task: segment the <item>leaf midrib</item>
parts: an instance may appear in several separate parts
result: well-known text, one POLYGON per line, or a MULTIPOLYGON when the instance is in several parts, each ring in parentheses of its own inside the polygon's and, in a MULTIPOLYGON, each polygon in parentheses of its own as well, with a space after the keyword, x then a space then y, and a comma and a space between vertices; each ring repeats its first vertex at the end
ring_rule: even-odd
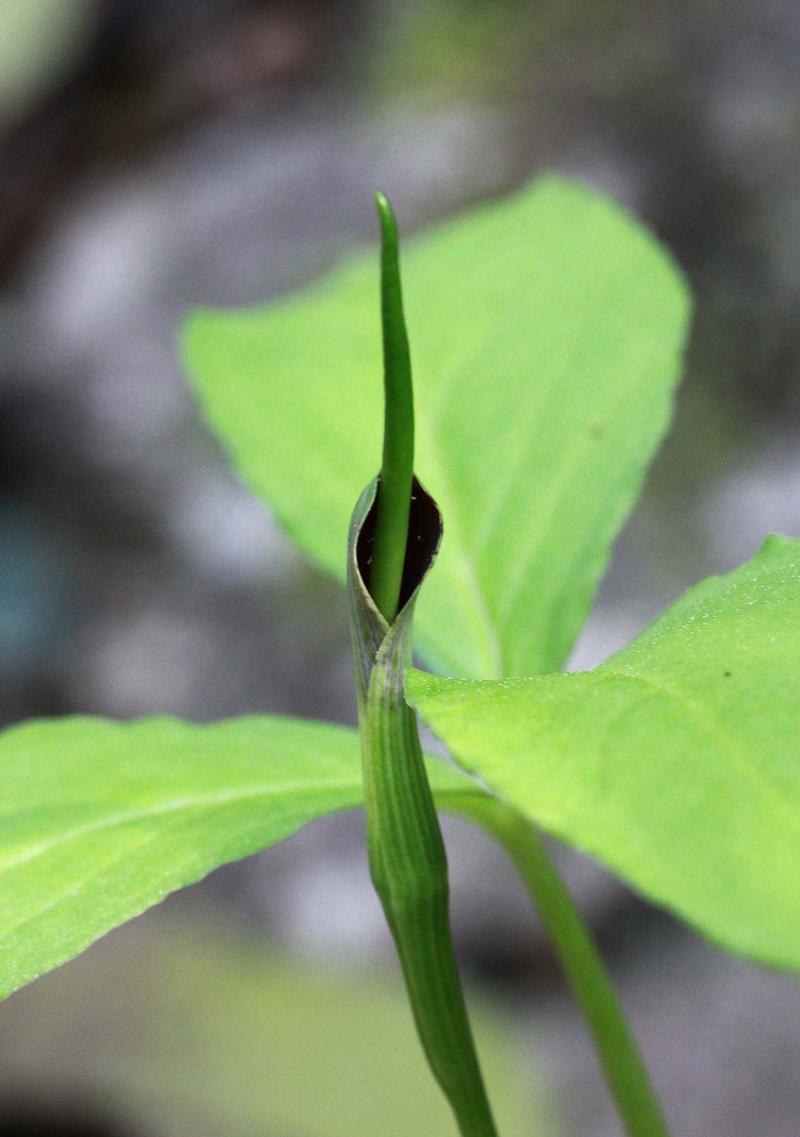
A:
POLYGON ((312 783, 291 783, 278 787, 252 786, 241 790, 202 795, 185 796, 139 808, 123 810, 97 818, 27 848, 13 858, 0 862, 0 876, 6 872, 31 863, 63 844, 97 832, 180 812, 205 808, 210 811, 240 802, 246 802, 278 796, 307 795, 321 791, 358 789, 358 784, 355 780, 337 781, 325 781, 319 780, 312 783))

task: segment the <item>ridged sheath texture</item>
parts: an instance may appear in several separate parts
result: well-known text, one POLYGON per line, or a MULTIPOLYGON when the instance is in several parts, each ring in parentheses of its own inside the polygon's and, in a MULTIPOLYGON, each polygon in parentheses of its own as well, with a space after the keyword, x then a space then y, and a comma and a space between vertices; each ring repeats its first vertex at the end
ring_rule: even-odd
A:
POLYGON ((479 1068, 450 934, 448 873, 445 852, 420 747, 415 715, 404 700, 404 673, 410 656, 413 612, 417 592, 435 556, 442 528, 435 504, 416 481, 412 501, 408 552, 398 615, 390 626, 381 616, 368 590, 377 479, 363 493, 353 514, 348 549, 348 579, 361 741, 370 871, 397 948, 418 1032, 432 1071, 446 1095, 464 1137, 497 1137, 479 1068))

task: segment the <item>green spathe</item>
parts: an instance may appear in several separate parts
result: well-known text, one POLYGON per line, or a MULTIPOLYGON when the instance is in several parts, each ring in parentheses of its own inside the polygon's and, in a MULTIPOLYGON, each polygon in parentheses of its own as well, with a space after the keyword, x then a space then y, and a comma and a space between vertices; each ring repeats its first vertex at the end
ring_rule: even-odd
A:
MULTIPOLYGON (((674 265, 649 234, 612 202, 560 178, 546 177, 503 202, 491 204, 404 244, 403 267, 406 316, 412 335, 416 417, 416 473, 439 504, 447 529, 440 556, 417 605, 414 642, 440 672, 476 678, 548 672, 562 665, 584 620, 612 541, 638 494, 644 470, 668 424, 688 315, 687 292, 674 265)), ((245 482, 268 503, 303 550, 324 568, 342 577, 351 506, 375 472, 381 447, 381 339, 374 253, 351 260, 303 294, 248 312, 200 311, 191 317, 183 340, 188 367, 208 420, 225 442, 245 482)))
POLYGON ((437 554, 442 527, 436 504, 417 482, 410 500, 406 564, 398 611, 390 623, 385 620, 370 587, 376 565, 379 503, 375 479, 361 495, 354 509, 348 544, 348 592, 362 756, 367 843, 371 876, 395 943, 417 1029, 431 1069, 452 1108, 462 1137, 498 1137, 473 1040, 450 931, 447 859, 419 739, 416 717, 405 700, 404 679, 410 655, 415 601, 437 554))
POLYGON ((592 671, 502 682, 447 681, 417 672, 409 676, 409 694, 422 715, 465 767, 481 775, 489 787, 542 827, 598 857, 652 899, 672 909, 723 946, 772 965, 800 970, 800 685, 798 678, 800 611, 800 541, 771 536, 755 558, 727 576, 709 578, 692 589, 629 646, 592 671))

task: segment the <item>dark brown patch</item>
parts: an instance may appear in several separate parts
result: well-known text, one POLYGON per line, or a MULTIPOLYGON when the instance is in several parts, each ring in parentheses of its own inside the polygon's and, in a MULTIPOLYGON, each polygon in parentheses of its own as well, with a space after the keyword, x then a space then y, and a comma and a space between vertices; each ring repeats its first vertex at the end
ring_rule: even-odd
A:
MULTIPOLYGON (((442 520, 436 503, 415 477, 413 481, 409 528, 399 606, 403 608, 428 571, 438 547, 442 532, 442 520)), ((379 479, 375 499, 361 527, 356 546, 356 557, 359 571, 366 587, 370 589, 370 576, 374 539, 376 509, 380 484, 379 479)))

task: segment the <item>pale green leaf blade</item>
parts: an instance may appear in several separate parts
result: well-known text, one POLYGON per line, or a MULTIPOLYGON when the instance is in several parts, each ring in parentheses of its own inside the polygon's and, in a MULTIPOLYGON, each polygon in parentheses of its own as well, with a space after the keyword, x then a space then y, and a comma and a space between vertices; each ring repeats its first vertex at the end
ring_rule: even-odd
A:
MULTIPOLYGON (((548 177, 500 204, 489 205, 406 244, 402 257, 405 299, 415 381, 418 476, 441 507, 445 526, 441 555, 416 609, 418 647, 437 670, 475 677, 534 674, 561 666, 585 617, 614 536, 634 503, 647 462, 667 426, 687 318, 687 295, 679 273, 651 236, 614 204, 563 179, 548 177)), ((268 502, 297 543, 324 568, 343 576, 348 521, 355 501, 380 464, 382 398, 377 255, 371 252, 345 265, 309 291, 266 308, 241 313, 202 311, 191 317, 183 340, 188 367, 208 419, 225 442, 245 482, 268 502)))
MULTIPOLYGON (((221 864, 258 851, 285 838, 316 817, 362 803, 358 736, 350 728, 265 716, 197 726, 165 718, 125 724, 90 718, 36 721, 0 733, 0 998, 71 957, 113 926, 135 916, 173 890, 197 880, 221 864)), ((431 768, 433 784, 443 790, 469 789, 469 783, 456 771, 436 762, 431 768)))
POLYGON ((650 898, 670 908, 720 944, 769 964, 800 970, 800 679, 800 541, 772 536, 754 559, 727 576, 710 578, 691 590, 635 641, 593 671, 498 683, 443 680, 413 672, 409 677, 409 692, 421 714, 466 768, 478 772, 491 788, 543 827, 604 861, 650 898))

